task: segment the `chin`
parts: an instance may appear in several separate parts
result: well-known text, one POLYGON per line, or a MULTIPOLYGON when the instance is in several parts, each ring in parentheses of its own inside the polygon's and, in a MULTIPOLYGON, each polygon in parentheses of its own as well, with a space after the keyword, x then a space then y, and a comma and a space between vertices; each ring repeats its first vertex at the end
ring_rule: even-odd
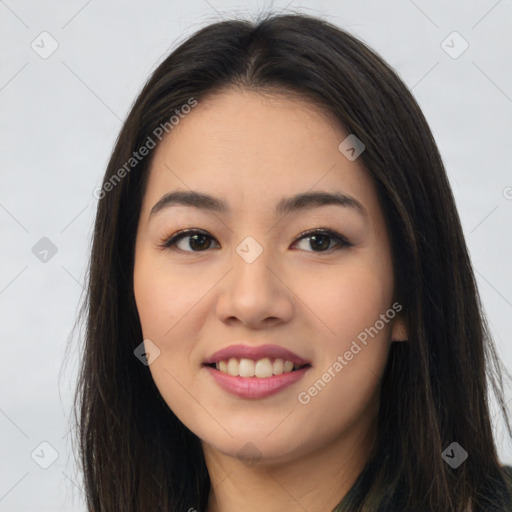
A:
POLYGON ((262 465, 273 465, 290 461, 299 456, 306 447, 296 443, 291 443, 290 439, 298 440, 293 434, 282 431, 280 436, 273 432, 269 435, 252 429, 245 429, 238 431, 230 431, 233 437, 225 435, 220 438, 212 438, 208 436, 202 439, 202 444, 227 456, 239 459, 250 467, 257 464, 262 465))

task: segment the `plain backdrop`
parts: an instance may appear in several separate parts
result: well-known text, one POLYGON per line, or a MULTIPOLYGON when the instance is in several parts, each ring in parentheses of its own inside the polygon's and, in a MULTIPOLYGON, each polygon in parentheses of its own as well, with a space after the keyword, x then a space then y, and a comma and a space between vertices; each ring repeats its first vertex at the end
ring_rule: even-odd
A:
MULTIPOLYGON (((63 366, 65 351, 81 297, 97 199, 91 193, 99 185, 121 124, 144 81, 169 52, 189 35, 210 22, 236 16, 253 18, 266 10, 302 12, 322 16, 364 40, 394 67, 417 99, 431 127, 443 157, 458 206, 485 310, 501 357, 508 369, 512 369, 510 334, 512 327, 512 277, 510 266, 512 251, 512 157, 510 141, 512 126, 512 1, 449 2, 417 0, 375 1, 240 2, 220 0, 154 1, 150 2, 97 0, 39 1, 0 0, 0 84, 1 122, 0 245, 3 259, 0 269, 1 347, 0 370, 0 511, 83 511, 82 483, 73 459, 68 432, 77 365, 76 340, 72 341, 68 364, 63 366)), ((502 462, 512 463, 512 450, 498 415, 493 419, 502 462)), ((507 400, 512 398, 512 390, 507 386, 507 400)))

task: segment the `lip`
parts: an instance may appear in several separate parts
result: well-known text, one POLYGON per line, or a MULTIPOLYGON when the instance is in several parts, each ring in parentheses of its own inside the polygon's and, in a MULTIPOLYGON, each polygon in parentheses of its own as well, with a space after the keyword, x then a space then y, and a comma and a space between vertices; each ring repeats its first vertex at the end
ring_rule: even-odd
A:
MULTIPOLYGON (((266 358, 281 359, 290 361, 298 365, 312 364, 289 350, 279 346, 270 344, 258 346, 239 345, 232 345, 219 350, 206 359, 203 364, 208 365, 224 360, 232 358, 245 358, 255 360, 266 358)), ((273 377, 268 378, 272 379, 273 377)))
POLYGON ((309 366, 290 372, 266 378, 248 377, 232 376, 222 372, 210 366, 204 366, 220 387, 231 394, 244 398, 250 398, 254 399, 267 397, 276 394, 300 380, 311 367, 309 366))

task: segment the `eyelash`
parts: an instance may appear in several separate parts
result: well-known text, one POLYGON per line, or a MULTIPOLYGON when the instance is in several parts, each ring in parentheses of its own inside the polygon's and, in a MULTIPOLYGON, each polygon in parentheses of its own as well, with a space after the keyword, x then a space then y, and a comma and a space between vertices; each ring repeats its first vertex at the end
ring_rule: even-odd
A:
MULTIPOLYGON (((338 250, 350 247, 353 245, 342 235, 330 229, 324 228, 320 228, 312 230, 304 231, 298 235, 297 239, 292 243, 294 244, 305 238, 310 238, 315 235, 320 235, 327 236, 337 242, 337 246, 321 251, 305 251, 308 252, 312 252, 317 254, 330 253, 334 250, 338 250)), ((181 239, 197 234, 203 235, 215 240, 214 238, 204 231, 195 229, 185 229, 177 232, 170 237, 165 239, 157 245, 163 248, 186 253, 199 253, 206 252, 208 249, 202 251, 184 250, 177 248, 176 245, 181 239)))

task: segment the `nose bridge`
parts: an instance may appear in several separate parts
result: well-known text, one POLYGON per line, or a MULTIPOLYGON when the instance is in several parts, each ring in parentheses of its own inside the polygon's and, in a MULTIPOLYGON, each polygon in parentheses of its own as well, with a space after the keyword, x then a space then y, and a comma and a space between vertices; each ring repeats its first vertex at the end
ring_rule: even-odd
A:
POLYGON ((232 259, 232 269, 223 287, 222 296, 219 302, 219 314, 225 318, 236 317, 244 323, 255 324, 269 317, 284 319, 288 318, 292 311, 292 306, 289 292, 281 280, 276 277, 276 265, 272 265, 272 260, 275 256, 271 250, 267 249, 252 236, 247 236, 236 247, 232 259))
POLYGON ((232 285, 236 286, 240 284, 238 292, 245 290, 253 297, 257 298, 262 296, 271 294, 274 287, 274 276, 270 270, 272 254, 270 250, 261 243, 257 241, 255 237, 248 235, 236 246, 233 258, 233 267, 232 285))

